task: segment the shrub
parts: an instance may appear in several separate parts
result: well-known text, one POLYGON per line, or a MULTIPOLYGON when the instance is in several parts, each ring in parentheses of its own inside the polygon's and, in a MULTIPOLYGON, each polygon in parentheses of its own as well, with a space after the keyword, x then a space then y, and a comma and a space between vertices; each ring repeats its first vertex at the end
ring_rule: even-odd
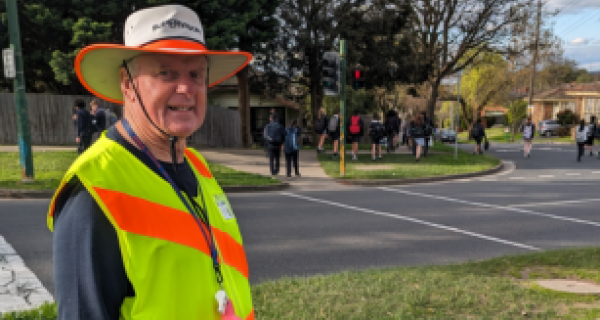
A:
POLYGON ((566 126, 576 124, 579 122, 577 115, 571 110, 569 109, 564 109, 557 113, 557 123, 558 123, 562 126, 566 126))

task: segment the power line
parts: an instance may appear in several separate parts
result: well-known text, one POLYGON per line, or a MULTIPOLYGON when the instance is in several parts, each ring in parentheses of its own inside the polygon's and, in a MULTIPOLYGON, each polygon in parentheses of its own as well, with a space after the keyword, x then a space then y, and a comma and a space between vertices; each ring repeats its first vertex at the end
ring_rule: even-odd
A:
POLYGON ((596 9, 593 9, 580 19, 579 19, 574 23, 561 30, 563 31, 557 31, 557 33, 567 34, 575 30, 581 26, 582 25, 586 23, 592 18, 593 18, 595 14, 594 11, 599 9, 598 8, 594 8, 596 9))

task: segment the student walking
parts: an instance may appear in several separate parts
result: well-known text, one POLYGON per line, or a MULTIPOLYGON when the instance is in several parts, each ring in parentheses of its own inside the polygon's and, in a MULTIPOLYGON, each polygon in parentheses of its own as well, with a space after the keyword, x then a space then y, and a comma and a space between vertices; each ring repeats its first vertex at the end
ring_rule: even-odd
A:
POLYGON ((298 164, 299 148, 299 138, 301 135, 301 130, 297 124, 297 120, 294 119, 292 122, 290 127, 286 129, 285 133, 285 137, 284 150, 286 162, 286 169, 287 177, 291 177, 291 172, 292 162, 295 172, 295 176, 299 177, 300 176, 298 164))
POLYGON ((414 153, 417 162, 420 160, 421 154, 425 146, 425 140, 427 136, 426 131, 427 127, 422 114, 418 114, 416 119, 411 125, 411 132, 410 134, 413 139, 414 149, 414 153))
POLYGON ((327 126, 328 120, 324 108, 321 108, 317 116, 314 121, 314 129, 317 134, 318 138, 319 136, 319 141, 317 149, 317 153, 321 153, 325 151, 323 147, 325 140, 327 136, 327 126))
POLYGON ((425 142, 423 156, 427 157, 431 138, 433 130, 433 121, 427 117, 427 116, 426 112, 422 112, 423 120, 424 123, 426 127, 425 134, 425 142))
POLYGON ((364 130, 364 126, 362 118, 360 117, 358 109, 353 110, 353 114, 349 120, 347 125, 349 134, 349 139, 352 143, 352 160, 357 160, 358 150, 358 146, 363 135, 364 130))
POLYGON ((93 131, 92 118, 91 114, 85 109, 85 102, 81 99, 77 99, 75 102, 75 106, 77 109, 76 117, 77 125, 77 132, 76 143, 78 143, 78 153, 80 154, 87 150, 90 147, 92 138, 93 131))
POLYGON ((270 117, 270 123, 266 127, 264 131, 264 138, 267 143, 268 155, 269 155, 270 171, 272 175, 276 175, 279 173, 280 165, 280 160, 282 145, 284 138, 285 133, 283 126, 279 122, 278 114, 274 113, 270 117))
POLYGON ((579 127, 576 128, 576 140, 578 147, 578 154, 577 161, 579 162, 584 153, 586 143, 588 139, 588 137, 589 127, 585 126, 585 121, 582 119, 580 123, 579 127))
POLYGON ((486 137, 485 128, 483 127, 481 118, 478 118, 476 122, 473 126, 470 133, 471 133, 472 138, 476 141, 476 145, 473 151, 473 154, 483 154, 481 147, 482 140, 486 137))
MULTIPOLYGON (((377 154, 379 159, 382 159, 382 155, 380 142, 385 135, 386 130, 385 126, 381 123, 379 114, 374 112, 372 121, 370 124, 369 131, 369 135, 371 139, 371 145, 372 143, 371 152, 372 159, 374 162, 377 158, 377 154)), ((390 140, 388 140, 388 145, 393 142, 390 140)))
POLYGON ((335 108, 333 116, 329 119, 328 120, 328 124, 327 129, 332 140, 333 144, 333 158, 337 158, 338 156, 338 152, 340 136, 340 121, 339 112, 340 112, 339 108, 335 108))
POLYGON ((397 114, 394 110, 389 110, 386 116, 385 123, 384 125, 387 137, 387 152, 393 152, 396 147, 398 142, 397 137, 400 131, 400 120, 397 114))
POLYGON ((408 137, 407 133, 408 119, 411 117, 407 115, 401 122, 400 132, 401 134, 401 145, 408 145, 408 137))
POLYGON ((536 127, 535 129, 535 124, 533 124, 531 116, 528 116, 523 130, 524 148, 524 158, 529 158, 530 156, 531 151, 532 147, 532 143, 535 133, 536 127))
POLYGON ((593 156, 593 149, 595 137, 597 131, 596 118, 595 116, 591 116, 590 121, 588 125, 588 138, 586 142, 586 144, 589 148, 590 152, 590 156, 593 156))

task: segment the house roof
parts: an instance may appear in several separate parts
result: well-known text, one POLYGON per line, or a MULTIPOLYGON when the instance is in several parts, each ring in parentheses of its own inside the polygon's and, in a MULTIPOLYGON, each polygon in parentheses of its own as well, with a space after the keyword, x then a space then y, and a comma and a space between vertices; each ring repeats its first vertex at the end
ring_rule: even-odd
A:
POLYGON ((533 100, 540 101, 565 100, 573 100, 581 96, 600 96, 600 82, 595 82, 591 83, 580 84, 576 83, 564 84, 547 90, 534 95, 533 100))

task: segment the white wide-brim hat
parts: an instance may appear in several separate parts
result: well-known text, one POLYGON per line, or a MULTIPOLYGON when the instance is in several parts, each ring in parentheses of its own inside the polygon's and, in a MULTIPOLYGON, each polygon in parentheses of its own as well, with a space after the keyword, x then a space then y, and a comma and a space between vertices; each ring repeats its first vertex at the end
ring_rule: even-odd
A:
POLYGON ((93 94, 105 100, 115 103, 123 104, 123 97, 120 86, 119 70, 124 60, 128 60, 142 53, 156 53, 186 55, 203 55, 208 56, 209 66, 209 88, 227 79, 246 66, 253 57, 250 53, 238 51, 211 51, 206 48, 202 25, 197 14, 189 8, 179 5, 166 5, 139 10, 133 13, 127 18, 124 29, 124 45, 114 44, 93 44, 82 49, 78 54, 75 60, 75 71, 82 84, 93 94))

